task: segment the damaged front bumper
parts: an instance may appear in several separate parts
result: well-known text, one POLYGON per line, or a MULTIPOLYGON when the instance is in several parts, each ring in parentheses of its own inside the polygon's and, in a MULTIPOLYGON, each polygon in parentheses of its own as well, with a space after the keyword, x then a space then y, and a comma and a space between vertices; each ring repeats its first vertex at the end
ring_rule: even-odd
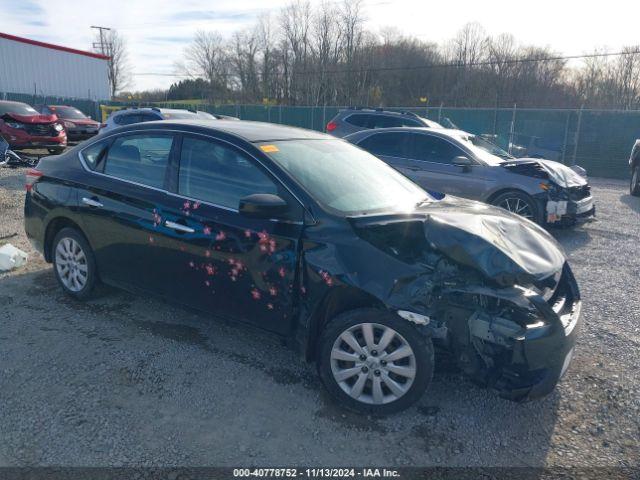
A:
POLYGON ((577 187, 564 189, 548 194, 541 194, 537 199, 539 204, 539 208, 544 212, 544 219, 547 224, 560 225, 572 225, 577 223, 581 223, 595 219, 596 209, 594 201, 588 186, 577 187))
POLYGON ((475 310, 466 322, 468 337, 455 350, 459 365, 473 378, 488 386, 496 389, 502 397, 516 401, 525 401, 541 397, 550 393, 567 370, 572 358, 581 321, 581 302, 576 282, 569 267, 565 264, 555 292, 547 299, 537 291, 517 288, 503 290, 500 294, 502 300, 517 304, 518 309, 527 310, 529 317, 526 325, 497 314, 492 315, 480 309, 475 310))

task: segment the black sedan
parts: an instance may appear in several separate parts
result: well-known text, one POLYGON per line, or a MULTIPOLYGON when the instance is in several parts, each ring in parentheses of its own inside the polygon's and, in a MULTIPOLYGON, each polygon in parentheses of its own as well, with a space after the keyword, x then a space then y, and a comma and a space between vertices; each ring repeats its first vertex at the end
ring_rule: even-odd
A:
POLYGON ((120 128, 56 157, 48 157, 28 172, 24 223, 28 237, 54 267, 55 275, 64 292, 78 299, 88 299, 98 282, 159 296, 238 321, 250 323, 282 335, 309 361, 315 360, 324 385, 341 404, 358 411, 383 414, 401 410, 418 400, 431 381, 434 365, 434 344, 450 351, 464 372, 512 400, 526 400, 549 394, 564 373, 572 357, 579 324, 581 303, 577 285, 560 247, 543 229, 505 210, 472 201, 437 200, 383 162, 344 141, 310 131, 254 122, 185 120, 142 123, 120 128))

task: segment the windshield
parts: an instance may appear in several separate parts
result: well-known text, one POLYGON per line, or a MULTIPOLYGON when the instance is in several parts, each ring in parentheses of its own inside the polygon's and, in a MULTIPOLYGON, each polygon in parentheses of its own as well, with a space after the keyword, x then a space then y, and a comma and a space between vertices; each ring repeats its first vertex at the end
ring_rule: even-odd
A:
POLYGON ((63 106, 57 106, 48 108, 60 118, 65 119, 84 119, 89 118, 85 114, 76 108, 63 106))
POLYGON ((14 113, 18 115, 23 115, 27 116, 34 115, 38 115, 38 112, 30 106, 26 104, 17 102, 15 103, 0 103, 0 115, 3 115, 7 113, 14 113))
POLYGON ((287 140, 261 144, 260 148, 285 170, 317 201, 324 207, 343 216, 372 214, 384 211, 410 211, 421 202, 433 200, 426 192, 388 165, 370 154, 352 145, 340 140, 287 140))
POLYGON ((513 157, 496 145, 476 135, 461 131, 459 132, 454 132, 455 138, 459 140, 478 157, 487 164, 492 165, 500 165, 504 160, 513 158, 513 157))

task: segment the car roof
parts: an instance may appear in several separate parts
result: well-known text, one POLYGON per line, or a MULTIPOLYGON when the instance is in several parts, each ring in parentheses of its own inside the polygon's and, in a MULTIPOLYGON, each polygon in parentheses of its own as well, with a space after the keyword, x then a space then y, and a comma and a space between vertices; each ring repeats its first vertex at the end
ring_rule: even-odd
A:
POLYGON ((0 100, 0 104, 11 105, 25 105, 30 106, 30 105, 24 102, 0 100))
POLYGON ((419 127, 391 127, 387 128, 381 128, 362 130, 346 136, 345 139, 354 138, 358 138, 356 139, 367 137, 375 133, 404 132, 421 132, 430 133, 439 136, 444 136, 453 138, 459 140, 463 137, 471 135, 470 133, 460 130, 447 129, 443 128, 419 127))
POLYGON ((192 127, 206 130, 217 131, 236 136, 250 142, 256 142, 301 139, 314 139, 337 140, 335 137, 325 134, 310 130, 282 125, 263 122, 228 120, 213 120, 194 116, 194 119, 185 119, 167 120, 146 122, 139 124, 133 124, 123 128, 121 131, 126 131, 130 127, 143 129, 161 126, 168 129, 172 127, 177 127, 181 129, 185 127, 192 127))

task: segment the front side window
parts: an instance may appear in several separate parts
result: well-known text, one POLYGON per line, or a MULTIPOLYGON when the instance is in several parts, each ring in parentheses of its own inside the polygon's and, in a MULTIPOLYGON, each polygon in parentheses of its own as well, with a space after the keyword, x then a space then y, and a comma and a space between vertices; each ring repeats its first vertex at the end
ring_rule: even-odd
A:
POLYGON ((460 156, 467 156, 464 151, 454 145, 450 142, 441 138, 429 135, 422 135, 412 134, 414 138, 412 158, 435 163, 450 164, 455 157, 460 156))
POLYGON ((163 188, 165 175, 173 142, 173 136, 157 134, 143 134, 139 135, 130 135, 118 137, 109 148, 103 173, 122 179, 157 188, 163 188))
POLYGON ((375 155, 405 158, 408 156, 408 148, 407 150, 409 136, 407 133, 399 132, 386 132, 374 134, 368 137, 359 144, 360 147, 375 155))
POLYGON ((253 194, 259 193, 278 194, 277 186, 248 156, 232 147, 214 141, 190 137, 183 138, 180 160, 178 189, 180 194, 217 205, 230 208, 237 209, 241 198, 253 194))
POLYGON ((261 145, 261 149, 286 172, 322 206, 340 215, 346 216, 370 214, 385 211, 411 211, 419 202, 432 200, 425 191, 388 165, 374 156, 344 141, 338 140, 288 140, 271 142, 261 145))

